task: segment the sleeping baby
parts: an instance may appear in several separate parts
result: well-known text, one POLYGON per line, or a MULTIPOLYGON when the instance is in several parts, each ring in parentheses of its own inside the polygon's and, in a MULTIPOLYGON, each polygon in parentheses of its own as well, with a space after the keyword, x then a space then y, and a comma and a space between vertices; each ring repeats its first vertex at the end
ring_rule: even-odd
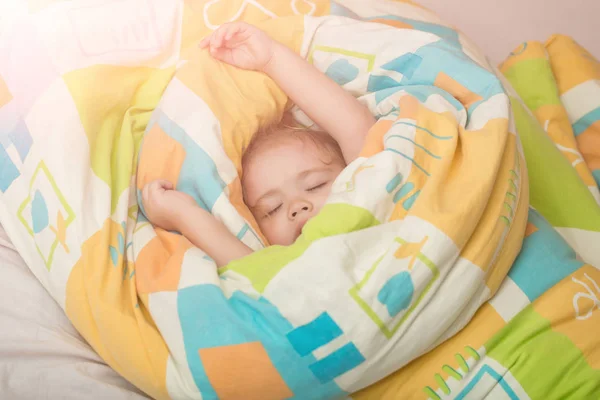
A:
MULTIPOLYGON (((371 113, 352 96, 294 52, 271 38, 264 32, 249 24, 238 22, 223 25, 201 42, 200 47, 208 48, 213 58, 240 68, 263 72, 275 81, 294 103, 323 130, 319 131, 298 126, 288 114, 276 125, 263 128, 254 135, 242 158, 242 185, 244 201, 251 211, 268 242, 273 245, 290 245, 298 238, 306 222, 320 211, 329 195, 333 182, 345 167, 358 156, 368 131, 376 121, 371 113)), ((251 253, 251 249, 244 244, 210 213, 197 205, 191 196, 175 190, 171 182, 158 180, 147 184, 141 193, 145 214, 156 227, 180 232, 215 261, 219 267, 251 253)))

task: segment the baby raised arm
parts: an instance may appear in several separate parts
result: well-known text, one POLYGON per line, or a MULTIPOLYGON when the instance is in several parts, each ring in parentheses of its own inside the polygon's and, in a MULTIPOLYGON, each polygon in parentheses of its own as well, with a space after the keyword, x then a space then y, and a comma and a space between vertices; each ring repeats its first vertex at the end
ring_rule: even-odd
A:
MULTIPOLYGON (((333 182, 346 165, 359 155, 368 132, 375 120, 368 110, 351 95, 291 50, 271 38, 264 32, 249 24, 238 22, 223 25, 200 43, 200 47, 208 48, 213 57, 236 67, 265 73, 275 81, 290 98, 324 131, 318 132, 291 126, 279 126, 256 135, 244 156, 242 185, 245 200, 270 244, 290 245, 298 238, 305 223, 319 212, 329 194, 333 182)), ((175 190, 168 181, 154 181, 143 189, 142 197, 145 213, 152 223, 161 228, 180 232, 221 266, 251 253, 251 249, 238 240, 225 226, 207 211, 198 206, 190 196, 175 190)))
POLYGON ((209 48, 211 55, 217 59, 240 68, 264 72, 277 83, 290 99, 318 125, 335 139, 341 148, 347 163, 351 162, 359 155, 368 131, 376 121, 371 113, 350 94, 287 47, 271 38, 264 32, 249 24, 238 22, 223 25, 211 35, 203 40, 200 45, 209 48))

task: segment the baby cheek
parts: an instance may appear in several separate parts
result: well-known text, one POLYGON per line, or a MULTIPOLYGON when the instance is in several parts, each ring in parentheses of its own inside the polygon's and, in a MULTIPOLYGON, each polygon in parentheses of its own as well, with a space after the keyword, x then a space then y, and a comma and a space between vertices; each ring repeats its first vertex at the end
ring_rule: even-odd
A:
POLYGON ((315 210, 314 214, 316 215, 322 208, 325 204, 331 192, 331 186, 330 186, 326 189, 328 190, 323 190, 314 201, 315 206, 315 210))
POLYGON ((270 245, 285 245, 288 240, 287 235, 288 229, 286 229, 286 221, 282 221, 279 215, 265 218, 258 222, 262 232, 268 240, 270 245))
POLYGON ((296 230, 294 225, 290 223, 287 219, 280 221, 277 228, 277 243, 286 246, 293 244, 295 240, 296 230))

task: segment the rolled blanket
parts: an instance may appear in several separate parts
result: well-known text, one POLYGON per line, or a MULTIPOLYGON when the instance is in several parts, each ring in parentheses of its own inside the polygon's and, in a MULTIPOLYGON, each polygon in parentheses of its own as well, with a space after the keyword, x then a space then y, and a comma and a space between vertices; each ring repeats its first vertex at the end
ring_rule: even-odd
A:
MULTIPOLYGON (((409 3, 387 1, 231 0, 163 3, 129 0, 89 4, 55 1, 14 10, 0 36, 0 221, 31 269, 67 313, 74 325, 107 363, 153 398, 242 399, 382 397, 477 398, 500 389, 514 398, 545 398, 561 374, 554 366, 540 387, 517 357, 537 353, 559 340, 564 363, 579 371, 560 390, 590 398, 600 393, 597 376, 597 338, 579 332, 598 331, 598 270, 582 262, 552 226, 570 227, 578 239, 570 242, 589 263, 587 240, 600 232, 600 214, 589 179, 577 172, 555 147, 506 80, 468 40, 422 8, 409 3), (323 210, 306 224, 299 239, 291 246, 269 246, 243 201, 240 181, 242 152, 258 129, 280 119, 289 99, 267 76, 218 63, 197 46, 200 39, 224 22, 233 20, 252 22, 295 51, 359 99, 379 120, 369 133, 360 157, 342 171, 323 210), (255 253, 218 270, 211 259, 180 234, 153 228, 138 203, 140 188, 153 179, 168 179, 218 219, 255 253), (534 162, 538 169, 553 168, 556 186, 543 173, 527 175, 534 162), (572 204, 565 204, 565 193, 576 194, 572 204), (529 209, 529 187, 536 211, 529 209), (543 330, 537 341, 527 339, 543 330)), ((292 112, 299 122, 311 122, 295 107, 292 112)), ((552 364, 542 355, 532 365, 552 364)))

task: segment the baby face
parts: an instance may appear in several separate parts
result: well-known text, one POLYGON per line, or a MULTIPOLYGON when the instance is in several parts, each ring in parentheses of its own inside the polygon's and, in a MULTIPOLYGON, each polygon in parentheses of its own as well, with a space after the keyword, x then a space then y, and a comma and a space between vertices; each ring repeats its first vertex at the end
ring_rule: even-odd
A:
POLYGON ((260 151, 245 168, 243 184, 245 200, 267 240, 273 245, 290 245, 297 239, 307 221, 318 213, 325 203, 334 181, 345 167, 342 161, 336 159, 330 163, 321 150, 317 149, 316 145, 298 140, 282 141, 260 151))

